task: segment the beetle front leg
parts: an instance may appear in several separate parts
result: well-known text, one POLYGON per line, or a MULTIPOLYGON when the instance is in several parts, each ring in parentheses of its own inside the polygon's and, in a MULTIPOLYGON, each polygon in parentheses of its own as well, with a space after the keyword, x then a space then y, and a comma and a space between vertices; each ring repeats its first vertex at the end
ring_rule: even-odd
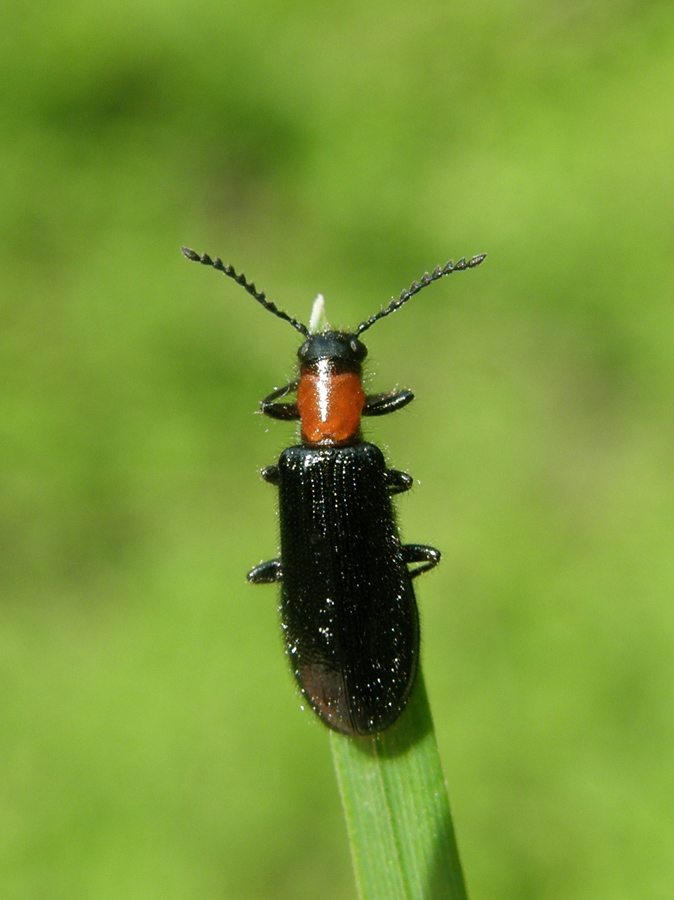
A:
POLYGON ((388 414, 402 408, 411 402, 414 398, 413 392, 409 390, 404 390, 370 395, 366 399, 366 404, 361 415, 368 416, 375 416, 388 414))
POLYGON ((280 559, 274 559, 260 564, 252 569, 247 576, 248 581, 255 584, 268 584, 282 581, 282 568, 280 559))
POLYGON ((414 578, 426 571, 430 570, 440 562, 441 554, 437 549, 426 545, 409 544, 403 546, 403 556, 406 564, 423 563, 409 572, 411 578, 414 578))
POLYGON ((298 383, 294 382, 274 391, 261 401, 261 411, 269 417, 281 420, 295 420, 299 419, 299 414, 296 403, 277 403, 276 401, 294 392, 298 388, 298 383))

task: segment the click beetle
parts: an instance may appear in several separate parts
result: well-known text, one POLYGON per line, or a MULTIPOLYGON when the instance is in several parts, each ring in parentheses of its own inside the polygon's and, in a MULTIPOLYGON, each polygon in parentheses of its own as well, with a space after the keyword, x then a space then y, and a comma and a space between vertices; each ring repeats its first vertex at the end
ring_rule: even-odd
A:
POLYGON ((309 328, 280 309, 252 284, 222 260, 183 247, 182 253, 190 260, 211 266, 236 281, 267 310, 290 324, 305 338, 298 351, 299 379, 272 392, 260 403, 263 414, 278 420, 300 420, 302 442, 283 451, 277 464, 262 469, 262 477, 279 490, 280 557, 254 567, 247 577, 254 584, 281 582, 281 619, 287 653, 301 691, 317 715, 334 730, 351 735, 371 735, 390 727, 404 709, 413 687, 419 656, 419 618, 411 580, 438 564, 441 552, 427 545, 400 543, 390 496, 410 489, 414 481, 409 474, 388 467, 379 448, 361 438, 360 417, 390 414, 412 402, 414 395, 408 390, 366 395, 362 385, 362 365, 368 350, 359 337, 376 322, 399 309, 418 291, 452 272, 474 268, 484 260, 485 254, 437 268, 350 332, 316 329, 313 314, 309 328))

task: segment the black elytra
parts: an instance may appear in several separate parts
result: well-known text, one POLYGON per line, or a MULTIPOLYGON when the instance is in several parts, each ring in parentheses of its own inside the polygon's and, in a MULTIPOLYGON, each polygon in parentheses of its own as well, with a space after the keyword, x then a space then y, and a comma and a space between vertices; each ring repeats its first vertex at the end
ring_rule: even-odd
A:
POLYGON ((368 353, 359 336, 376 322, 397 310, 421 289, 450 273, 474 268, 484 260, 485 254, 437 268, 350 332, 328 330, 310 333, 309 328, 280 309, 244 277, 218 259, 183 248, 185 257, 223 272, 247 290, 265 309, 292 325, 305 338, 298 351, 299 380, 274 391, 261 402, 261 411, 272 418, 301 420, 301 443, 283 450, 278 463, 262 470, 263 479, 279 487, 280 557, 256 566, 247 576, 255 584, 281 582, 281 619, 287 653, 299 688, 317 715, 332 729, 350 735, 373 735, 391 726, 403 711, 413 687, 419 659, 419 620, 412 579, 438 564, 441 552, 424 544, 401 544, 390 496, 410 489, 414 480, 406 473, 388 467, 379 448, 361 439, 360 417, 383 415, 399 410, 415 397, 407 390, 365 396, 362 386, 362 362, 368 353), (295 394, 293 402, 283 400, 295 394))

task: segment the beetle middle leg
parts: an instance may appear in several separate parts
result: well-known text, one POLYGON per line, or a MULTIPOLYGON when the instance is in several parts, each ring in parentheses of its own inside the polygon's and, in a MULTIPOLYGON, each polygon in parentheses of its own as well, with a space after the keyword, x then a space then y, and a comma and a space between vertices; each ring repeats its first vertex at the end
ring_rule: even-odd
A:
POLYGON ((263 468, 260 474, 265 481, 273 485, 279 485, 280 475, 278 464, 273 464, 263 468))
POLYGON ((404 492, 410 489, 413 485, 413 478, 408 473, 394 469, 387 469, 385 476, 388 489, 391 494, 395 494, 404 492))
POLYGON ((411 544, 403 545, 403 556, 406 564, 421 563, 421 564, 409 572, 411 578, 414 578, 426 571, 430 570, 440 562, 441 556, 440 551, 427 545, 411 544))

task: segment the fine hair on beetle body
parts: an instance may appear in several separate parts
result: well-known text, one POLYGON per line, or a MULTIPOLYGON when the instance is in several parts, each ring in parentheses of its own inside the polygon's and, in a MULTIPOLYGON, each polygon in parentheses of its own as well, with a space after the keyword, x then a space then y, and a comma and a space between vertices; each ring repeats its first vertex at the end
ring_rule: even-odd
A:
POLYGON ((415 397, 410 389, 366 394, 362 385, 363 362, 369 353, 360 336, 380 320, 398 310, 423 288, 454 272, 475 268, 484 260, 485 254, 436 267, 351 331, 322 328, 322 297, 318 297, 308 327, 282 310, 241 273, 218 259, 183 248, 184 255, 190 260, 213 267, 237 282, 265 309, 286 322, 303 336, 298 351, 298 379, 272 391, 261 403, 261 412, 273 419, 299 421, 301 442, 284 450, 278 461, 262 470, 263 479, 279 489, 280 555, 251 569, 247 579, 254 584, 281 583, 281 620, 286 650, 298 686, 316 714, 332 729, 350 735, 373 735, 391 726, 403 711, 413 687, 419 660, 419 620, 412 580, 439 563, 440 551, 424 544, 401 544, 390 497, 411 489, 414 480, 408 473, 388 467, 379 447, 362 439, 360 418, 386 415, 407 406, 415 397))

